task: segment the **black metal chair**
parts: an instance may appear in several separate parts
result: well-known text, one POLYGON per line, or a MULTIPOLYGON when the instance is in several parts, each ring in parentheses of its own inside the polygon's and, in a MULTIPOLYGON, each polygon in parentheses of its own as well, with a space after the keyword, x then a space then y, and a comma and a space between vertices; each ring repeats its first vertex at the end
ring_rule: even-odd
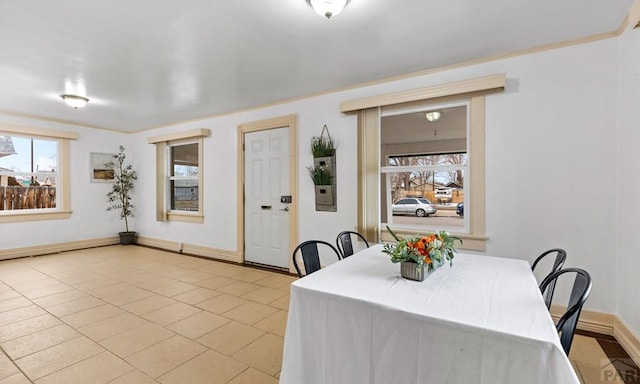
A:
MULTIPOLYGON (((566 260, 567 255, 565 250, 559 248, 555 248, 547 251, 541 254, 534 262, 531 268, 533 272, 534 271, 538 263, 542 260, 548 255, 556 253, 556 257, 554 261, 552 269, 549 273, 545 278, 555 272, 561 270, 563 265, 566 260)), ((552 301, 555 288, 555 282, 551 282, 549 287, 546 293, 547 294, 543 293, 544 299, 548 309, 549 309, 552 301)), ((542 286, 540 286, 542 293, 542 286)))
POLYGON ((357 232, 353 231, 344 231, 339 233, 336 240, 336 246, 342 258, 345 258, 354 254, 353 246, 352 235, 358 238, 364 242, 367 248, 369 248, 369 244, 364 236, 357 232))
POLYGON ((592 286, 591 277, 585 270, 577 268, 567 268, 552 273, 544 279, 540 286, 543 293, 563 275, 568 274, 575 274, 575 277, 566 312, 561 316, 556 325, 556 328, 560 335, 560 342, 566 354, 569 355, 570 349, 579 317, 583 305, 589 296, 591 291, 592 286))
POLYGON ((302 258, 306 275, 313 273, 321 268, 318 246, 319 244, 327 247, 336 254, 339 261, 341 258, 339 251, 331 244, 327 242, 319 240, 309 240, 298 245, 293 252, 292 256, 294 265, 299 277, 304 277, 300 268, 298 265, 297 256, 299 252, 302 258))

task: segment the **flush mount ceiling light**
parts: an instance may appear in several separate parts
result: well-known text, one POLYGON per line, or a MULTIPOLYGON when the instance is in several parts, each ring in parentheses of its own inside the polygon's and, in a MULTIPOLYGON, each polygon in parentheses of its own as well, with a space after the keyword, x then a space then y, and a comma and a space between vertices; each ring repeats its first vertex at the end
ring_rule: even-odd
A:
POLYGON ((315 12, 322 16, 326 17, 328 19, 335 15, 339 14, 351 0, 306 0, 309 5, 313 8, 315 12))
POLYGON ((89 99, 81 96, 66 94, 62 94, 61 97, 67 105, 71 107, 76 109, 84 107, 89 101, 89 99))
POLYGON ((441 112, 437 111, 433 111, 429 112, 426 112, 425 115, 426 119, 430 122, 434 122, 439 120, 441 117, 441 112))

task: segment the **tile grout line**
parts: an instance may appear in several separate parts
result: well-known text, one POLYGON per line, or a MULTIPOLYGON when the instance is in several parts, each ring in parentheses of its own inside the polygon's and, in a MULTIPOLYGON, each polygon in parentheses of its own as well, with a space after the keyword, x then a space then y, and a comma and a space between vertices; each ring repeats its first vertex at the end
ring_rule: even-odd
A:
MULTIPOLYGON (((22 368, 18 366, 15 362, 6 352, 3 347, 0 346, 0 350, 18 370, 29 382, 33 384, 34 382, 22 369, 22 368)), ((3 380, 7 378, 2 379, 3 380)))

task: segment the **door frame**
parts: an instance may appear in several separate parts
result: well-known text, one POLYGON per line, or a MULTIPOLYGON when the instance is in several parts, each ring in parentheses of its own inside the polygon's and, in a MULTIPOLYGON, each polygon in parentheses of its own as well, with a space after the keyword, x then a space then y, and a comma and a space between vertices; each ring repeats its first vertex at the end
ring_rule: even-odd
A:
MULTIPOLYGON (((238 134, 238 152, 237 209, 237 249, 241 262, 245 263, 245 239, 244 216, 245 211, 244 196, 244 189, 245 169, 244 156, 245 134, 253 132, 261 131, 279 128, 288 128, 289 132, 289 190, 292 197, 292 202, 289 206, 289 254, 290 256, 297 244, 298 234, 298 223, 297 162, 297 114, 278 117, 239 124, 237 132, 238 134)), ((290 257, 289 268, 289 273, 296 273, 290 257)))

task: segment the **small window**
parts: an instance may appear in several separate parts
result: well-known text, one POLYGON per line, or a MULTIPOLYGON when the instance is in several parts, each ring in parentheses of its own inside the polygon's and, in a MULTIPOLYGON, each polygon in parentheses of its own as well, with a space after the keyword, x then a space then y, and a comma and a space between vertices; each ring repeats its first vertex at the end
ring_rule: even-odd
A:
POLYGON ((157 167, 157 187, 156 216, 158 221, 178 221, 196 223, 203 223, 203 138, 209 135, 209 129, 196 129, 190 131, 147 138, 148 142, 156 145, 157 167))
POLYGON ((169 160, 170 174, 168 179, 169 197, 169 211, 176 211, 198 212, 200 207, 199 200, 199 147, 198 143, 191 143, 174 145, 169 147, 170 153, 169 160))

